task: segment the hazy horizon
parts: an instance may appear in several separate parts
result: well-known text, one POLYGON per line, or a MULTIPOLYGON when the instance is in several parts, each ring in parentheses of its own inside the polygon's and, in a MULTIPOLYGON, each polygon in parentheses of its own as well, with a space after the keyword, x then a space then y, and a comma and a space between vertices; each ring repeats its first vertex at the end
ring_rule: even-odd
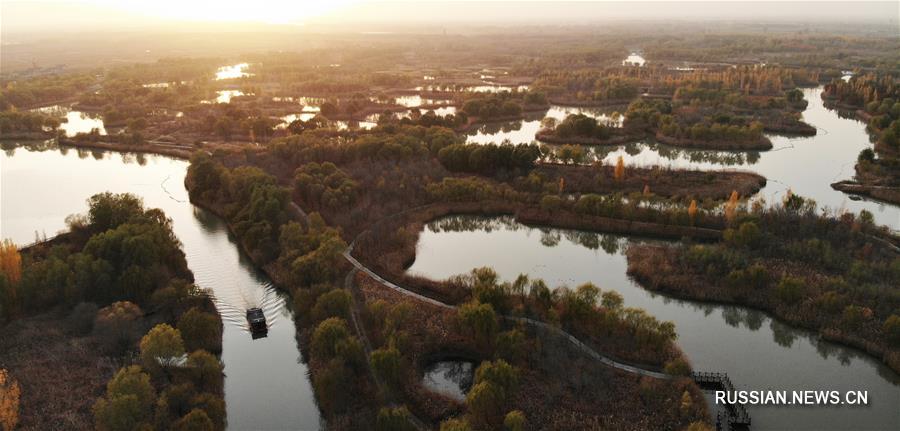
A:
POLYGON ((280 0, 260 0, 250 4, 241 1, 223 0, 210 7, 207 2, 164 0, 154 2, 98 0, 57 1, 51 0, 16 0, 2 3, 0 31, 6 36, 21 34, 38 34, 49 35, 68 32, 151 31, 177 32, 192 31, 362 31, 392 27, 399 29, 427 26, 436 24, 505 26, 527 24, 557 25, 561 24, 584 25, 619 21, 749 22, 753 21, 809 23, 868 22, 877 25, 897 27, 900 2, 892 1, 840 2, 805 1, 776 1, 758 2, 736 1, 686 2, 660 1, 540 2, 506 1, 475 2, 450 0, 414 2, 350 0, 319 2, 280 0))

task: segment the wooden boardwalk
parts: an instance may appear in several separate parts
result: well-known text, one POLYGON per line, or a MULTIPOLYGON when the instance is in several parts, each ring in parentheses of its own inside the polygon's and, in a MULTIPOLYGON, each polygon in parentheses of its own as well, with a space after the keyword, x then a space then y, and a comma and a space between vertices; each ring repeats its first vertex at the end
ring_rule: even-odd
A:
MULTIPOLYGON (((751 419, 744 405, 739 403, 733 404, 724 404, 724 410, 717 411, 716 420, 716 429, 720 431, 741 430, 749 429, 751 424, 751 419)), ((695 382, 703 389, 718 391, 735 392, 735 387, 726 373, 706 372, 693 372, 692 376, 695 382)))

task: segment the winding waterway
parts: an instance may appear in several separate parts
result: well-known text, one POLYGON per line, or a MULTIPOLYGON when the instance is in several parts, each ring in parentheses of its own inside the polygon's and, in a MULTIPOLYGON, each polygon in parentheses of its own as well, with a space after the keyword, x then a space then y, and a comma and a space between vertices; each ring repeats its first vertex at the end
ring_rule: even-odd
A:
POLYGON ((173 230, 181 241, 197 285, 212 291, 224 322, 222 359, 225 366, 225 395, 229 428, 239 430, 321 429, 322 420, 314 399, 307 368, 298 349, 295 329, 286 296, 272 286, 271 281, 242 254, 220 218, 191 204, 183 183, 188 163, 168 157, 67 149, 41 143, 24 146, 5 146, 0 158, 0 235, 21 245, 33 242, 37 234, 50 236, 65 228, 64 219, 68 214, 86 212, 86 198, 104 191, 133 193, 143 198, 145 206, 160 208, 173 220, 173 230), (266 338, 253 340, 247 328, 245 309, 256 306, 263 308, 270 327, 266 338))
MULTIPOLYGON (((791 137, 768 135, 773 144, 773 150, 758 152, 715 151, 678 148, 647 141, 625 145, 586 147, 590 156, 607 164, 614 164, 621 155, 627 166, 660 166, 685 169, 711 170, 716 169, 737 169, 753 171, 767 177, 767 185, 757 194, 770 203, 779 202, 788 188, 794 193, 814 200, 822 207, 827 207, 833 211, 847 210, 857 213, 864 208, 872 213, 878 223, 900 231, 900 207, 869 199, 851 200, 849 195, 831 188, 830 184, 853 177, 855 163, 861 150, 872 147, 864 122, 840 116, 838 112, 826 108, 821 97, 822 87, 804 90, 804 97, 809 103, 803 114, 803 120, 819 129, 817 135, 809 137, 791 137)), ((471 132, 468 141, 477 143, 498 142, 508 139, 515 144, 533 142, 535 133, 540 129, 541 113, 521 121, 486 125, 471 132)), ((542 116, 558 118, 564 115, 561 107, 554 107, 542 116)), ((600 110, 583 110, 584 114, 600 117, 600 110)))
POLYGON ((859 351, 821 340, 814 333, 790 327, 759 312, 736 306, 713 305, 675 299, 652 293, 640 287, 626 275, 627 263, 624 251, 631 239, 619 236, 571 230, 527 227, 508 217, 452 216, 430 222, 419 239, 416 259, 408 272, 436 279, 442 279, 482 266, 491 266, 505 280, 512 281, 519 273, 546 280, 549 286, 567 285, 573 287, 585 282, 592 282, 605 290, 616 290, 624 296, 626 306, 643 308, 657 318, 675 322, 679 343, 697 370, 727 372, 740 390, 868 390, 869 406, 748 406, 755 430, 777 430, 794 429, 817 430, 839 429, 878 430, 895 429, 900 422, 900 377, 884 365, 859 351))

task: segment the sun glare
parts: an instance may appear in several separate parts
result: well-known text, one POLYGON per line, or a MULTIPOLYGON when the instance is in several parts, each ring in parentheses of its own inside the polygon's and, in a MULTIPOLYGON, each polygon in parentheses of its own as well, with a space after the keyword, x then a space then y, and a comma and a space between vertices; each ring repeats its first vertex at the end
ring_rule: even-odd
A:
POLYGON ((228 22, 258 22, 280 24, 301 23, 306 20, 327 14, 347 6, 361 2, 361 0, 331 0, 325 1, 303 0, 258 0, 249 2, 244 0, 221 0, 215 1, 193 0, 158 0, 153 2, 132 0, 126 1, 98 0, 98 2, 113 7, 125 9, 139 14, 164 18, 193 21, 228 22))

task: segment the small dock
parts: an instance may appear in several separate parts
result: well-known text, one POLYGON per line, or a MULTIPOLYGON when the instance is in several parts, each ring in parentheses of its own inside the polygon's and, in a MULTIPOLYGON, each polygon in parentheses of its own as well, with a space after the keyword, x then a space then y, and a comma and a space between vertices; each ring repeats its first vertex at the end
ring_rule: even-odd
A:
MULTIPOLYGON (((716 431, 749 430, 751 423, 751 419, 744 404, 725 404, 722 409, 717 412, 716 419, 716 431)), ((726 373, 706 372, 693 372, 692 377, 701 389, 707 390, 733 392, 735 391, 735 387, 726 373)))

